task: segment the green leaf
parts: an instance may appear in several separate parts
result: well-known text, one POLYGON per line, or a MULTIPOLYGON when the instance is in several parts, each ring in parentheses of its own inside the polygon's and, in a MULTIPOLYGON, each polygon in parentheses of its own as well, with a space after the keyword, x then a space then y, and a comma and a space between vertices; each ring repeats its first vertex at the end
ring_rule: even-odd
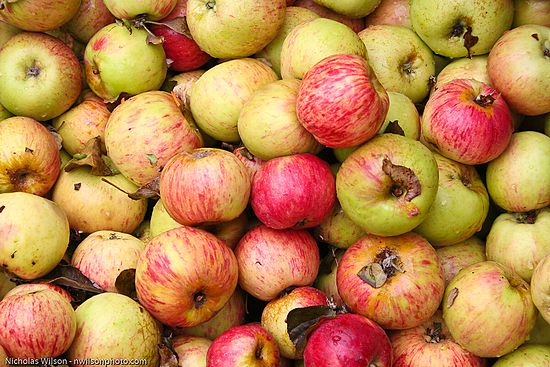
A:
POLYGON ((149 160, 152 166, 154 166, 158 161, 157 157, 153 154, 146 154, 147 159, 149 160))
POLYGON ((374 262, 362 268, 357 274, 364 282, 368 283, 371 287, 375 288, 379 288, 383 286, 387 280, 387 276, 382 266, 378 263, 374 262))

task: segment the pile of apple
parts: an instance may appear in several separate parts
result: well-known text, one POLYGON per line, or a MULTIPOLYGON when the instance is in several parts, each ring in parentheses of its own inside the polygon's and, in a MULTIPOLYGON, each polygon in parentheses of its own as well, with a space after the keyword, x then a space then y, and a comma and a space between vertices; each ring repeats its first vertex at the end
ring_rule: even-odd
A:
POLYGON ((92 365, 100 359, 127 365, 214 367, 403 367, 550 366, 550 0, 0 0, 0 267, 0 364, 92 365))

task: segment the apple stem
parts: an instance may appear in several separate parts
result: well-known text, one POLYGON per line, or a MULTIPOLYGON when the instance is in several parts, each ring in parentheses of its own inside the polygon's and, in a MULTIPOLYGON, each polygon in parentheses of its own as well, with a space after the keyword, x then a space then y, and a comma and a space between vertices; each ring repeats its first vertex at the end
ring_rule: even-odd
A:
POLYGON ((195 306, 195 308, 201 308, 204 304, 206 301, 206 295, 202 292, 196 292, 193 297, 195 306))
POLYGON ((255 350, 255 355, 256 359, 261 360, 263 359, 262 354, 263 348, 263 344, 259 343, 258 344, 255 350))
POLYGON ((433 328, 427 328, 426 331, 426 341, 430 343, 438 343, 445 339, 444 335, 442 335, 442 323, 438 322, 434 322, 433 324, 433 328))
POLYGON ((101 181, 105 182, 114 187, 120 191, 128 195, 132 194, 128 192, 123 189, 115 184, 111 182, 103 177, 102 176, 101 181))
POLYGON ((216 2, 214 1, 208 1, 205 5, 208 10, 213 10, 215 8, 216 2))
POLYGON ((474 100, 474 102, 478 104, 479 106, 484 107, 488 106, 494 103, 495 99, 492 95, 485 95, 479 94, 474 100))
POLYGON ((409 202, 421 194, 421 186, 418 178, 411 169, 403 166, 395 165, 387 157, 383 159, 382 171, 388 175, 394 184, 392 185, 390 190, 392 195, 396 197, 402 197, 405 193, 404 200, 409 202))

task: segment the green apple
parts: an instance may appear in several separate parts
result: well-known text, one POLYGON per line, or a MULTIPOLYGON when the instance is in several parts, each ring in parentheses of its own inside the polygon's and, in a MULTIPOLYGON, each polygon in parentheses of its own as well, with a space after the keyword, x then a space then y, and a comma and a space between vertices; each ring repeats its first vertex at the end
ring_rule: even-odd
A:
POLYGON ((39 121, 45 121, 60 115, 64 112, 75 102, 79 95, 82 87, 82 75, 79 62, 72 50, 57 38, 41 33, 23 32, 12 37, 0 50, 0 103, 9 111, 15 115, 31 117, 39 121))
POLYGON ((472 236, 481 229, 489 210, 489 195, 474 166, 469 166, 453 161, 434 152, 439 171, 439 183, 436 198, 425 220, 414 230, 424 237, 434 246, 448 246, 464 241, 472 236))
POLYGON ((344 212, 339 204, 334 207, 334 208, 330 215, 326 217, 322 223, 314 229, 314 233, 317 239, 338 248, 347 248, 366 235, 365 231, 351 220, 344 212))
POLYGON ((399 92, 407 96, 414 102, 420 102, 426 97, 429 91, 429 78, 435 75, 435 62, 432 51, 426 45, 412 30, 404 26, 392 25, 373 25, 363 30, 358 35, 366 45, 369 63, 375 72, 378 79, 387 91, 399 92))
POLYGON ((469 239, 451 246, 440 247, 436 248, 436 251, 444 271, 445 284, 448 285, 460 270, 474 264, 487 260, 485 252, 485 246, 483 241, 476 237, 472 237, 469 239))
POLYGON ((549 136, 550 136, 550 113, 547 113, 545 117, 544 130, 546 135, 549 136))
POLYGON ((345 15, 354 18, 361 18, 366 16, 374 11, 379 4, 380 4, 381 0, 314 0, 315 2, 332 10, 337 13, 345 15))
POLYGON ((411 4, 410 12, 413 29, 435 53, 448 57, 454 58, 472 55, 482 55, 487 53, 504 32, 511 27, 514 14, 513 0, 471 0, 467 1, 459 0, 413 0, 411 4))
POLYGON ((498 359, 491 367, 541 367, 550 365, 550 345, 523 345, 516 350, 498 359))
POLYGON ((7 110, 0 104, 0 121, 4 120, 12 116, 14 115, 7 110))
POLYGON ((396 92, 388 92, 389 100, 389 108, 384 123, 378 133, 383 133, 387 131, 395 133, 395 128, 393 125, 388 129, 390 122, 399 126, 403 130, 404 136, 408 137, 414 140, 419 140, 421 131, 420 130, 420 117, 417 109, 413 102, 406 95, 396 92))
POLYGON ((515 13, 512 28, 527 24, 536 24, 550 27, 550 1, 546 0, 514 0, 514 5, 515 13))
POLYGON ((343 302, 338 292, 336 278, 338 265, 345 251, 344 249, 334 250, 334 253, 329 252, 322 261, 319 272, 314 284, 314 287, 322 291, 336 306, 341 307, 343 302))
POLYGON ((81 0, 2 0, 0 3, 0 18, 3 21, 23 30, 37 32, 43 32, 56 29, 69 21, 76 13, 80 6, 81 0))
POLYGON ((22 32, 23 31, 5 22, 0 20, 0 48, 12 37, 18 33, 22 32))
POLYGON ((137 1, 115 0, 103 0, 104 4, 115 17, 119 19, 133 19, 141 15, 146 15, 147 19, 152 20, 159 20, 165 18, 174 8, 179 0, 141 0, 137 1))
POLYGON ((154 237, 162 233, 172 229, 180 227, 182 225, 172 218, 166 210, 161 200, 159 199, 154 206, 152 212, 151 216, 150 225, 151 236, 154 237))
POLYGON ((286 15, 283 24, 276 37, 262 50, 256 55, 257 57, 264 58, 270 62, 274 71, 279 75, 281 74, 281 52, 284 41, 288 34, 297 26, 308 21, 319 18, 319 15, 308 9, 300 7, 289 6, 286 10, 286 15))
POLYGON ((322 18, 318 18, 296 26, 288 35, 283 42, 280 59, 281 67, 281 74, 284 79, 302 79, 306 72, 317 63, 326 57, 337 54, 351 54, 366 58, 367 54, 366 47, 359 37, 352 29, 345 25, 334 20, 322 18))
POLYGON ((186 18, 192 36, 201 49, 216 58, 236 58, 249 56, 261 50, 275 38, 281 27, 285 18, 286 0, 188 0, 186 18))
POLYGON ((111 12, 107 8, 102 0, 82 0, 78 12, 72 17, 70 21, 62 27, 80 42, 87 43, 95 33, 105 26, 114 22, 115 18, 111 12))
POLYGON ((354 146, 356 147, 342 148, 335 148, 334 147, 333 152, 336 158, 340 163, 344 162, 346 158, 353 153, 353 152, 359 148, 359 146, 354 146))

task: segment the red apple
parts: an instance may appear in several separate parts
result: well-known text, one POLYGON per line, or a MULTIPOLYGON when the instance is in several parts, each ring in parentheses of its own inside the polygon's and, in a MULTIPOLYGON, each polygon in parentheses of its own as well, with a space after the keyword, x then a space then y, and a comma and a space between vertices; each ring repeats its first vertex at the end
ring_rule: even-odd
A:
POLYGON ((471 238, 460 243, 449 246, 437 248, 436 251, 444 271, 445 285, 447 286, 449 283, 460 270, 470 265, 478 263, 487 260, 485 250, 484 242, 476 237, 471 237, 471 238))
POLYGON ((427 143, 445 157, 461 163, 473 165, 485 163, 497 158, 506 148, 513 134, 512 116, 504 98, 498 91, 483 83, 472 79, 457 79, 445 84, 433 93, 427 103, 421 120, 423 137, 427 143))
POLYGON ((62 27, 80 42, 87 43, 95 33, 105 26, 114 22, 115 18, 105 5, 103 0, 82 0, 79 9, 69 22, 62 27))
POLYGON ((293 5, 296 6, 305 8, 310 10, 317 14, 321 17, 337 21, 346 25, 350 28, 357 33, 365 28, 365 18, 354 19, 338 13, 319 4, 318 4, 313 0, 296 0, 293 5))
POLYGON ((321 60, 306 73, 300 86, 296 103, 296 109, 298 117, 303 126, 322 144, 332 148, 346 148, 361 144, 376 135, 383 123, 389 107, 389 97, 364 58, 352 55, 334 55, 321 60))
POLYGON ((184 367, 188 366, 199 367, 206 367, 206 358, 207 352, 212 342, 211 340, 205 338, 194 336, 177 336, 172 339, 172 346, 178 357, 178 365, 184 367))
POLYGON ((366 26, 375 25, 398 25, 407 27, 412 29, 412 24, 410 18, 410 0, 382 0, 373 12, 368 15, 365 19, 366 26))
POLYGON ((335 317, 321 320, 309 337, 304 353, 304 365, 308 367, 383 367, 392 367, 392 348, 388 337, 382 328, 374 322, 363 316, 352 314, 340 314, 335 317))
POLYGON ((405 329, 417 326, 429 319, 437 309, 441 301, 445 287, 442 268, 434 248, 422 236, 412 233, 408 233, 399 236, 391 237, 383 237, 368 235, 347 249, 339 263, 337 273, 338 291, 344 302, 352 311, 372 319, 386 329, 405 329))
POLYGON ((75 15, 79 8, 80 4, 80 0, 37 0, 11 1, 2 1, 0 8, 0 18, 4 21, 16 27, 27 31, 40 32, 48 31, 58 28, 70 20, 75 15))
POLYGON ((156 319, 169 326, 192 327, 212 318, 224 305, 228 301, 235 289, 238 278, 238 271, 237 262, 233 253, 224 243, 213 235, 205 231, 190 227, 180 227, 161 234, 153 238, 142 253, 136 268, 136 290, 140 303, 147 308, 156 319))
POLYGON ((260 224, 252 229, 241 239, 235 250, 239 269, 239 284, 244 290, 260 300, 268 301, 274 299, 277 295, 290 286, 304 286, 311 285, 317 276, 320 260, 318 247, 313 237, 306 230, 275 230, 260 224))
POLYGON ((258 219, 268 226, 277 229, 292 228, 296 229, 316 227, 331 213, 336 201, 335 181, 327 163, 309 153, 294 155, 270 159, 255 176, 252 187, 251 198, 251 205, 258 219))
POLYGON ((25 283, 15 287, 5 294, 4 298, 20 294, 27 294, 41 291, 46 290, 50 290, 58 293, 66 300, 70 303, 74 301, 74 300, 70 293, 66 289, 54 284, 50 283, 25 283))

